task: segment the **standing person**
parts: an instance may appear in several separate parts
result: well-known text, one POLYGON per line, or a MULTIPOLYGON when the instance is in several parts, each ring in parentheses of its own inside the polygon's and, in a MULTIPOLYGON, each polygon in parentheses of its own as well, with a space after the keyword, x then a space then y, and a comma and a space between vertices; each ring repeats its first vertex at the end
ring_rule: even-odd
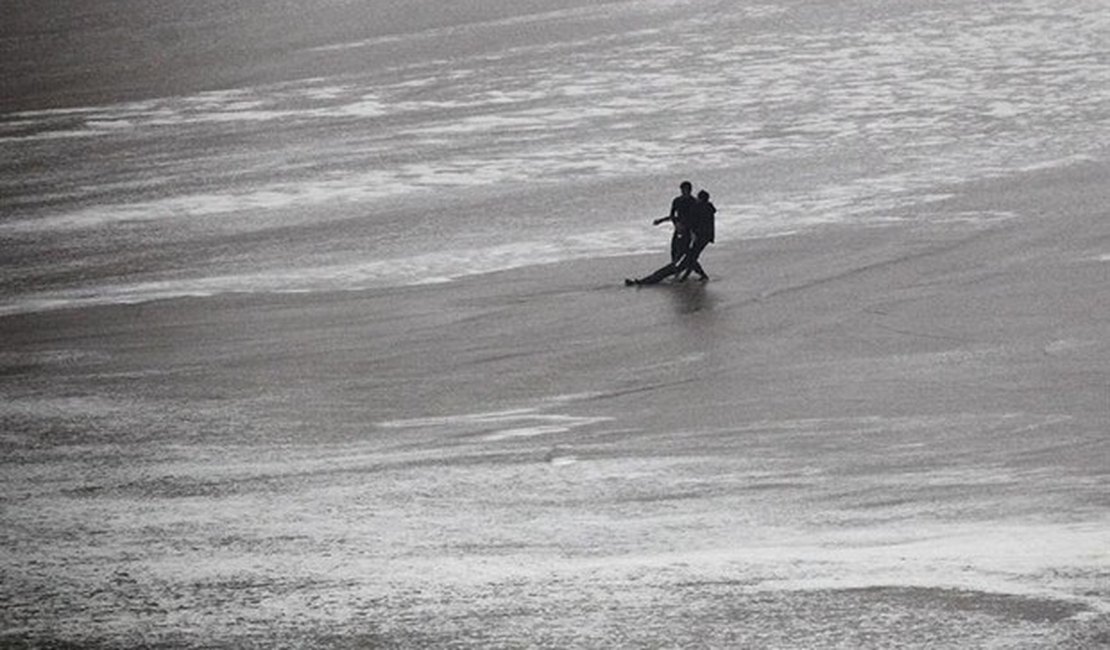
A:
POLYGON ((697 194, 697 202, 694 208, 691 229, 693 239, 688 254, 682 263, 683 272, 679 278, 680 282, 686 280, 692 271, 697 273, 701 282, 710 279, 698 261, 706 246, 714 241, 715 233, 715 218, 716 208, 710 200, 710 194, 704 189, 697 194))
POLYGON ((690 247, 691 238, 690 230, 694 217, 694 212, 697 202, 692 195, 692 184, 688 181, 681 181, 680 186, 680 195, 673 199, 669 216, 654 220, 652 225, 658 225, 666 221, 671 221, 674 225, 671 243, 671 262, 678 265, 680 259, 685 256, 690 247))

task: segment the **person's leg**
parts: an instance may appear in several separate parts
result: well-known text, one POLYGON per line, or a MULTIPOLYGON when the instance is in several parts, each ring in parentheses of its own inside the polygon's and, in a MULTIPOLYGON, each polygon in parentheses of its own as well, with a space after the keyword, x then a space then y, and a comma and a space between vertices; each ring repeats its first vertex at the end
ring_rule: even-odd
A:
POLYGON ((671 262, 676 263, 678 262, 682 255, 687 243, 678 231, 675 231, 672 235, 670 250, 671 262))
POLYGON ((667 277, 677 272, 678 269, 674 263, 669 263, 649 275, 639 279, 631 280, 626 280, 626 284, 631 285, 646 285, 657 284, 667 277))
POLYGON ((685 280, 692 271, 697 273, 703 280, 709 278, 698 261, 700 255, 709 242, 706 240, 700 240, 696 239, 692 245, 688 256, 683 261, 680 267, 681 274, 679 280, 685 280))

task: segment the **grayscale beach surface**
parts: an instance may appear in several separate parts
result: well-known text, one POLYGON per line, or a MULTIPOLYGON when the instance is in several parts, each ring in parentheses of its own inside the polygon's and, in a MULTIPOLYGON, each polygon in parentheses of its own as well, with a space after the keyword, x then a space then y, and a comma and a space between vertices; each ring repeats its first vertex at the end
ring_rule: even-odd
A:
POLYGON ((20 14, 4 28, 0 243, 0 647, 493 647, 1093 648, 1110 646, 1110 274, 1109 17, 1098 3, 1078 1, 757 3, 607 2, 456 3, 451 11, 369 2, 374 21, 346 2, 324 3, 315 23, 279 2, 260 2, 248 16, 218 3, 136 3, 120 28, 121 4, 52 3, 54 14, 20 14), (667 230, 652 227, 685 177, 714 193, 720 236, 702 258, 712 281, 623 287, 667 261, 667 230), (148 66, 158 50, 178 74, 148 66), (63 34, 90 53, 58 49, 63 34))
POLYGON ((8 317, 0 321, 6 348, 4 616, 5 639, 129 645, 442 645, 852 647, 1094 647, 1110 640, 1106 487, 1110 305, 1105 299, 1108 189, 1105 166, 1080 166, 964 188, 936 210, 952 216, 926 228, 908 223, 752 240, 711 251, 715 281, 626 290, 611 280, 658 257, 620 258, 533 268, 423 287, 351 293, 176 300, 8 317), (1015 212, 1003 223, 969 223, 960 217, 987 207, 1015 212))

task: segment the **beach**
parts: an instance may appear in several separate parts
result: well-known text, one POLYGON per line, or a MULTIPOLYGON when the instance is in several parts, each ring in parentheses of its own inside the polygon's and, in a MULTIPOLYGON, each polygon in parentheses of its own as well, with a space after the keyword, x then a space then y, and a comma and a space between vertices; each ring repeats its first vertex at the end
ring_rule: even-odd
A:
POLYGON ((660 264, 665 252, 533 266, 420 286, 310 294, 226 295, 9 315, 0 320, 5 347, 3 644, 16 646, 609 647, 617 646, 1090 648, 1110 643, 1107 481, 1110 358, 1105 163, 1082 163, 946 188, 950 198, 925 203, 933 218, 894 212, 881 224, 838 226, 711 246, 703 258, 712 281, 626 289, 619 280, 660 264))
POLYGON ((835 0, 316 1, 310 10, 283 0, 56 0, 5 10, 0 40, 0 647, 415 648, 1093 648, 1110 646, 1110 300, 1110 57, 1110 14, 1099 0, 835 0), (711 281, 625 287, 667 262, 670 225, 655 226, 685 179, 713 196, 717 239, 701 257, 711 281))

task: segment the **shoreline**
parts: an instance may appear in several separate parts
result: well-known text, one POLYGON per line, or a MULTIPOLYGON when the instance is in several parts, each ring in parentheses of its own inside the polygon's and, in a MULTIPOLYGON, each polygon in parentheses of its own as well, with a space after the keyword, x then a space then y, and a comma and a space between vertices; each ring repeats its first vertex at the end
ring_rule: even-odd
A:
MULTIPOLYGON (((604 253, 600 258, 580 254, 564 259, 491 270, 483 270, 403 284, 327 289, 298 289, 216 290, 159 297, 99 302, 96 296, 75 300, 74 304, 22 308, 17 304, 9 305, 10 311, 0 312, 0 319, 27 317, 37 315, 88 309, 137 308, 180 301, 229 301, 258 299, 262 301, 296 300, 303 297, 310 302, 339 298, 350 294, 367 296, 386 295, 396 291, 417 290, 438 285, 453 285, 496 277, 503 274, 528 273, 534 268, 540 269, 579 264, 589 264, 596 259, 618 260, 641 259, 646 263, 629 266, 640 274, 665 264, 667 233, 658 230, 658 252, 604 253)), ((956 213, 960 202, 960 196, 981 188, 1012 185, 1012 179, 1060 174, 1098 174, 1107 164, 1085 155, 1042 165, 1034 165, 1016 170, 1007 175, 994 175, 925 191, 921 201, 914 202, 908 207, 875 207, 868 214, 918 212, 956 213)), ((901 216, 879 217, 872 219, 857 217, 850 220, 804 225, 798 228, 746 235, 714 244, 707 251, 725 253, 725 249, 739 249, 751 242, 808 236, 819 237, 824 233, 867 232, 876 229, 907 227, 919 229, 944 229, 944 221, 916 223, 901 216)), ((983 221, 1008 219, 1005 212, 978 204, 983 221)), ((37 298, 35 294, 29 294, 30 302, 72 302, 66 299, 37 298)), ((981 217, 964 217, 953 213, 951 220, 965 218, 969 223, 981 217)), ((741 254, 735 250, 728 254, 741 254)), ((618 284, 625 276, 616 279, 618 284)))

